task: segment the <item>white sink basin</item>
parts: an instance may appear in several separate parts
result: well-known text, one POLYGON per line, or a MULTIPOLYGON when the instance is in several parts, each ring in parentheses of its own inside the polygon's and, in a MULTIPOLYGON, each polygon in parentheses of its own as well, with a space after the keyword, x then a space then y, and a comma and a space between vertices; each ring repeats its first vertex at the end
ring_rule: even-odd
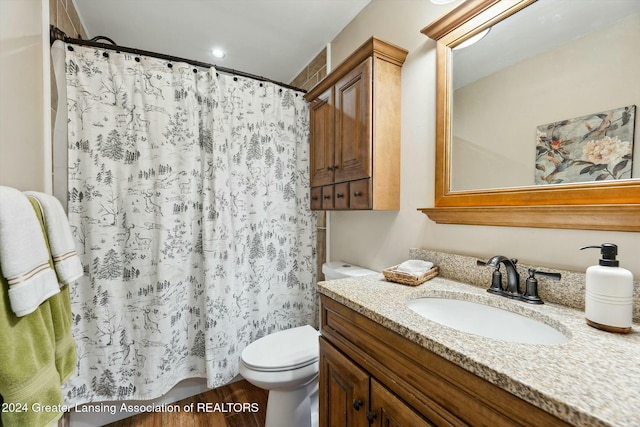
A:
POLYGON ((469 301, 447 298, 428 297, 411 300, 406 303, 409 308, 427 319, 460 331, 498 340, 521 343, 534 344, 561 344, 569 341, 565 335, 556 329, 540 321, 499 308, 469 301))

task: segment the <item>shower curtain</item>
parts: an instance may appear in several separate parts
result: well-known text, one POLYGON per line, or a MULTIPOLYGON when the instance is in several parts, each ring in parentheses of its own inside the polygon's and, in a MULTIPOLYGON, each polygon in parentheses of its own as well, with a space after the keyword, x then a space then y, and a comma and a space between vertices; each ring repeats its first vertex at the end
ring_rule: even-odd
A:
POLYGON ((85 281, 72 288, 74 332, 78 346, 78 372, 65 384, 66 404, 125 399, 150 399, 162 395, 182 379, 205 376, 209 387, 221 386, 237 375, 242 348, 257 338, 277 330, 316 322, 315 261, 315 216, 308 208, 308 106, 301 93, 272 84, 154 58, 69 45, 66 57, 68 132, 68 212, 86 274, 85 281))

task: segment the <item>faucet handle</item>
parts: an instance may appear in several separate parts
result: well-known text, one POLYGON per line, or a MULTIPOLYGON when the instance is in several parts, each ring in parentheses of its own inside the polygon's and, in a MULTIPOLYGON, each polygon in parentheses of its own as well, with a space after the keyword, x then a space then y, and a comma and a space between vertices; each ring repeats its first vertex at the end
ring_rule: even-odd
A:
POLYGON ((561 274, 553 272, 546 272, 538 271, 534 269, 528 269, 529 276, 526 281, 526 288, 524 293, 522 296, 522 300, 528 303, 535 304, 545 304, 538 295, 538 283, 535 275, 544 276, 550 278, 554 280, 561 280, 561 274))
POLYGON ((554 280, 560 280, 561 278, 561 273, 551 272, 547 272, 539 271, 534 269, 530 269, 529 272, 530 276, 532 274, 531 272, 532 270, 534 275, 543 276, 550 278, 554 280))
POLYGON ((503 295, 504 293, 504 289, 502 283, 502 275, 499 269, 499 266, 497 266, 494 271, 492 275, 492 282, 491 286, 487 290, 487 292, 499 295, 503 295))
MULTIPOLYGON (((487 292, 499 295, 503 295, 504 291, 502 280, 502 274, 500 271, 500 264, 498 264, 494 267, 494 271, 492 275, 492 282, 490 288, 487 289, 487 292)), ((476 260, 477 266, 486 266, 490 265, 486 262, 481 260, 476 260)))

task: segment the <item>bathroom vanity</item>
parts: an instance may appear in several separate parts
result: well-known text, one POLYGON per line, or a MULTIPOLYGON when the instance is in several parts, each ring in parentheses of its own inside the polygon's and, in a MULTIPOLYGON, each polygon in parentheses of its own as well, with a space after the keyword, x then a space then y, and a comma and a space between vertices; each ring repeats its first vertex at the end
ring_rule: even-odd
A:
POLYGON ((366 426, 370 425, 419 426, 437 425, 536 426, 576 425, 583 426, 612 426, 637 425, 640 402, 638 379, 640 375, 640 336, 635 325, 634 333, 622 336, 594 330, 584 324, 584 312, 552 304, 532 306, 488 294, 484 289, 439 277, 414 288, 388 282, 379 274, 362 278, 320 282, 321 304, 320 372, 320 425, 366 426), (507 342, 466 333, 429 321, 407 308, 407 300, 435 296, 479 301, 541 320, 562 331, 569 339, 565 344, 542 345, 507 342))

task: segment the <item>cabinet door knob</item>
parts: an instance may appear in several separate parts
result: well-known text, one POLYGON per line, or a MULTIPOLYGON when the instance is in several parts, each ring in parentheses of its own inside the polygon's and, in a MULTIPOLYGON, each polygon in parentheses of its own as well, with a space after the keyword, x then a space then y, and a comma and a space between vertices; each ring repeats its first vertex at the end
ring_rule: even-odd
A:
POLYGON ((354 193, 354 197, 358 197, 362 195, 362 193, 358 191, 357 191, 355 192, 354 193))
POLYGON ((373 424, 374 420, 377 418, 377 414, 373 412, 367 412, 367 417, 369 424, 373 424))
POLYGON ((311 199, 315 201, 316 200, 318 200, 318 197, 316 196, 312 197, 311 199))
POLYGON ((329 195, 325 195, 322 197, 326 200, 331 199, 331 196, 329 195))
POLYGON ((327 166, 327 170, 330 171, 334 170, 333 169, 333 166, 327 166))
POLYGON ((363 401, 359 399, 354 399, 353 402, 353 406, 356 411, 359 411, 363 403, 363 401))
POLYGON ((343 198, 345 197, 343 193, 337 193, 336 196, 336 198, 343 198))

